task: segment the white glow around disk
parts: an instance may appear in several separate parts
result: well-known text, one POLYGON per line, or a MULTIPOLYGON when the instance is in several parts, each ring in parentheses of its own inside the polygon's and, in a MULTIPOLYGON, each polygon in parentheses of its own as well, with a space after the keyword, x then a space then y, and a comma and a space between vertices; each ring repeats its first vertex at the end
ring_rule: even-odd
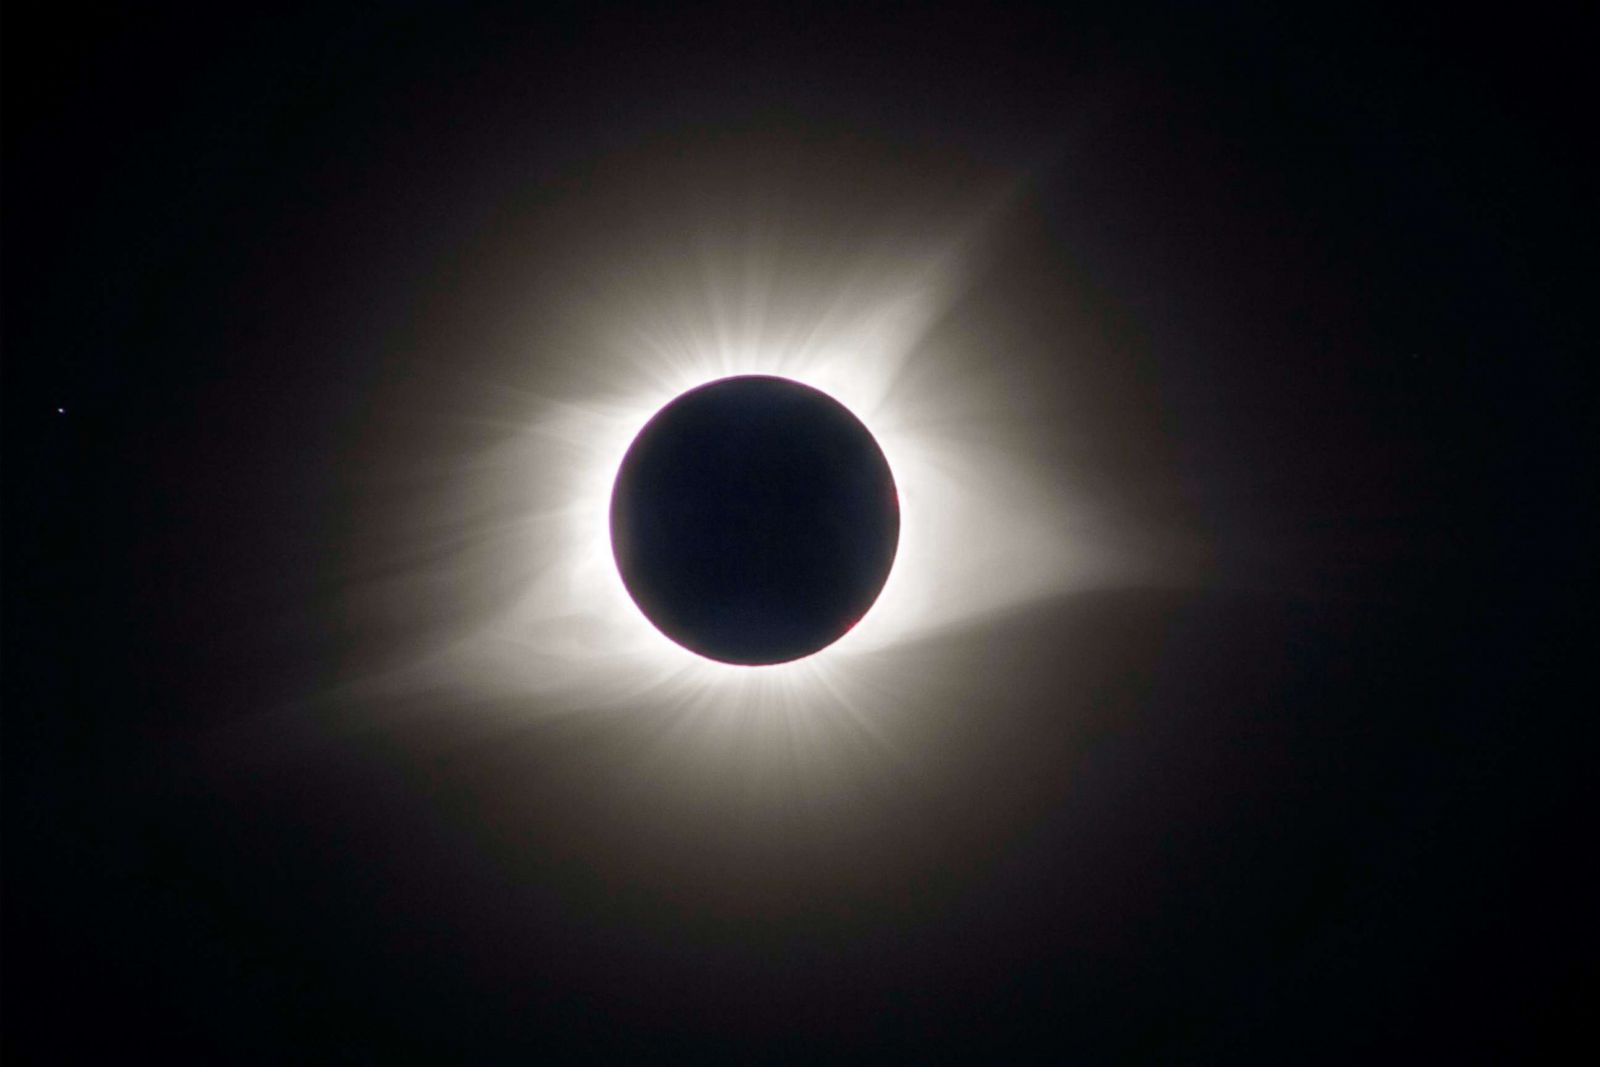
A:
MULTIPOLYGON (((530 305, 560 307, 560 315, 508 314, 496 341, 502 386, 483 408, 501 432, 438 477, 442 486, 414 501, 406 557, 427 562, 399 568, 385 603, 422 615, 432 593, 467 608, 431 625, 431 644, 378 684, 389 689, 465 690, 500 703, 522 701, 537 716, 638 705, 736 717, 781 708, 814 716, 833 706, 859 716, 865 691, 895 686, 896 659, 930 635, 981 630, 985 618, 1073 590, 1120 580, 1138 565, 1093 500, 1074 494, 1071 475, 1050 451, 1059 429, 1032 405, 1019 353, 954 321, 953 309, 969 289, 982 212, 934 228, 890 221, 873 232, 834 231, 825 243, 803 233, 790 243, 766 233, 699 243, 613 239, 562 274, 558 294, 529 295, 530 305), (713 662, 684 649, 656 630, 631 600, 617 571, 609 543, 609 497, 623 456, 644 425, 674 397, 713 380, 746 373, 782 376, 821 390, 851 410, 876 438, 892 470, 902 510, 896 561, 880 597, 854 629, 811 657, 774 666, 742 667, 713 662)), ((1069 360, 1072 338, 1050 339, 1069 360)))

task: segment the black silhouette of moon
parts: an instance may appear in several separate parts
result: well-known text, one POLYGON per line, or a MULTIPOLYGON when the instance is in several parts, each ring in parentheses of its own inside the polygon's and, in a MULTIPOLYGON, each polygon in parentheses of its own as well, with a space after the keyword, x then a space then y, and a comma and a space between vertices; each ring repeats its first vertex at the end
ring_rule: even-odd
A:
POLYGON ((680 395, 654 416, 631 445, 621 465, 611 498, 610 527, 614 557, 629 595, 652 624, 674 642, 708 659, 739 665, 769 665, 806 657, 832 644, 852 628, 875 602, 891 571, 899 539, 899 503, 889 464, 869 430, 844 406, 816 389, 776 376, 742 376, 715 381, 680 395))

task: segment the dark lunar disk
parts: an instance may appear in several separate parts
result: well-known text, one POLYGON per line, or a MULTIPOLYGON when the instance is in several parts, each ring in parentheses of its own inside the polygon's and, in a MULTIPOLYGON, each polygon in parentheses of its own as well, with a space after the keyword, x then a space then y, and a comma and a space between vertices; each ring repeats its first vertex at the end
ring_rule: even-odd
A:
POLYGON ((814 389, 780 377, 748 376, 718 380, 681 395, 656 414, 631 445, 616 479, 610 517, 613 551, 628 592, 649 620, 673 641, 707 658, 742 665, 776 664, 807 656, 835 642, 862 617, 880 593, 894 561, 899 533, 899 506, 889 464, 866 427, 838 402, 814 389))

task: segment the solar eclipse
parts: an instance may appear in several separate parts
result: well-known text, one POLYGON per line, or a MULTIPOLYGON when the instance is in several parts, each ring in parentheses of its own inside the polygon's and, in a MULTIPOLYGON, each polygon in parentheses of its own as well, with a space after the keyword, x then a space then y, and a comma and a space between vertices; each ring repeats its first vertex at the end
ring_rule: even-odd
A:
POLYGON ((1325 5, 1267 18, 1235 5, 483 5, 142 5, 136 16, 25 1, 6 9, 5 223, 4 432, 0 1062, 96 1062, 141 1038, 182 1059, 621 1062, 639 1060, 1351 1062, 1381 1047, 1436 1060, 1537 1059, 1588 1014, 1583 803, 1592 776, 1567 668, 1585 661, 1587 429, 1585 275, 1568 267, 1592 210, 1574 154, 1583 24, 1542 11, 1480 19, 1325 5))
POLYGON ((611 503, 610 532, 618 569, 634 602, 658 629, 681 645, 710 659, 751 667, 803 658, 833 643, 867 612, 887 579, 898 541, 899 512, 888 462, 865 426, 837 401, 805 385, 777 377, 748 375, 709 383, 679 397, 657 414, 634 441, 620 470, 611 503))

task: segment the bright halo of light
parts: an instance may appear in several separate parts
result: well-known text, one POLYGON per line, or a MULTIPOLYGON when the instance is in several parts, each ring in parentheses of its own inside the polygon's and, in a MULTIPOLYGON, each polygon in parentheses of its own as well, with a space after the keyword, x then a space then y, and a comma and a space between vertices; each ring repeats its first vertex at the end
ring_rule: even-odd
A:
POLYGON ((445 488, 412 508, 421 527, 405 554, 428 562, 402 572, 387 602, 424 616, 431 591, 471 602, 472 611, 435 627, 433 645, 373 685, 391 690, 449 690, 522 705, 538 716, 642 706, 725 722, 776 711, 784 722, 820 724, 832 708, 861 723, 905 681, 904 654, 934 635, 977 630, 992 616, 1072 590, 1126 580, 1131 559, 1106 512, 1079 494, 1047 446, 1056 432, 1017 381, 1005 350, 950 324, 953 307, 972 284, 972 251, 982 228, 971 220, 940 228, 900 226, 797 256, 765 237, 685 249, 682 241, 594 256, 580 295, 561 291, 562 326, 554 333, 535 312, 507 318, 502 366, 530 363, 527 387, 504 385, 491 406, 503 431, 447 474, 445 488), (673 398, 713 380, 751 374, 776 375, 820 390, 847 407, 874 435, 893 473, 902 515, 896 560, 881 594, 860 622, 831 646, 790 663, 753 667, 716 663, 679 646, 655 628, 632 601, 615 566, 609 535, 610 495, 624 455, 645 424, 673 398), (607 278, 605 264, 619 262, 627 271, 607 278))
POLYGON ((1052 497, 1027 485, 1004 450, 964 436, 944 440, 928 409, 899 399, 894 382, 920 329, 905 322, 905 332, 856 331, 833 342, 798 347, 717 344, 714 338, 629 363, 649 372, 586 402, 545 405, 531 417, 529 432, 510 450, 549 465, 541 482, 555 493, 520 523, 529 581, 507 608, 456 648, 474 664, 470 673, 527 692, 563 691, 607 704, 641 692, 672 691, 733 710, 751 705, 801 704, 847 696, 859 665, 892 654, 896 647, 942 628, 975 622, 990 613, 1064 588, 1074 566, 1070 532, 1048 508, 1052 497), (681 647, 655 628, 632 601, 616 568, 609 533, 610 497, 623 457, 645 424, 674 398, 709 381, 748 373, 779 376, 816 388, 842 403, 869 429, 883 451, 894 477, 902 514, 895 562, 880 596, 858 624, 834 643, 805 659, 755 668, 715 662, 681 647))

